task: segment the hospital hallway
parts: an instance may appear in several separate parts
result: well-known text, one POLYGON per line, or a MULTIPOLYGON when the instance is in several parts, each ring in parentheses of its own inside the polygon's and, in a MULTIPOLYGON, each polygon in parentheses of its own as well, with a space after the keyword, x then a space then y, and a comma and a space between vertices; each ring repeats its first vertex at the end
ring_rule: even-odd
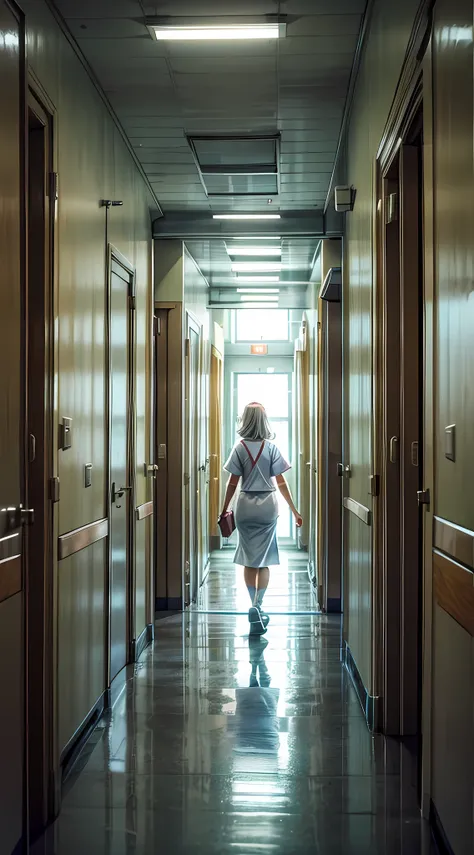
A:
MULTIPOLYGON (((33 851, 33 855, 125 855, 140 853, 268 855, 418 855, 435 852, 418 808, 414 767, 410 755, 398 741, 370 734, 348 673, 341 663, 341 616, 272 614, 267 635, 249 643, 246 615, 190 612, 157 621, 155 642, 129 672, 124 688, 108 718, 101 723, 66 783, 61 817, 33 851)), ((228 598, 230 565, 212 583, 217 605, 228 598)))

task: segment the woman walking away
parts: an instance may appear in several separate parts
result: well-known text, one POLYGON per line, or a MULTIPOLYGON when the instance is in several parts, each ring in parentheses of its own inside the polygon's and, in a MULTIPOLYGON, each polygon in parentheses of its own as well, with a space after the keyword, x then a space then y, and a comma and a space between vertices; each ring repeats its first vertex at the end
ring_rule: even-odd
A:
POLYGON ((245 407, 238 430, 241 439, 234 448, 224 468, 230 473, 222 513, 226 513, 241 478, 241 489, 235 512, 235 519, 239 537, 238 547, 234 559, 235 563, 244 566, 244 577, 251 601, 249 616, 250 634, 260 634, 266 631, 269 618, 262 610, 263 599, 269 582, 269 565, 280 565, 276 531, 278 512, 278 502, 276 492, 276 484, 291 509, 298 527, 302 525, 302 519, 295 507, 283 473, 292 468, 272 441, 274 437, 266 412, 261 404, 254 402, 245 407))

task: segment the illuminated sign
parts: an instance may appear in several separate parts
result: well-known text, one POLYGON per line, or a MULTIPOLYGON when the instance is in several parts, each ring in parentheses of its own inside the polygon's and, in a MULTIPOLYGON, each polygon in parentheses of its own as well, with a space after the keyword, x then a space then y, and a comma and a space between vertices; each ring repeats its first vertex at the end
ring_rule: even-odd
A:
POLYGON ((250 348, 250 353, 253 355, 267 355, 268 353, 268 345, 266 344, 253 344, 250 348))

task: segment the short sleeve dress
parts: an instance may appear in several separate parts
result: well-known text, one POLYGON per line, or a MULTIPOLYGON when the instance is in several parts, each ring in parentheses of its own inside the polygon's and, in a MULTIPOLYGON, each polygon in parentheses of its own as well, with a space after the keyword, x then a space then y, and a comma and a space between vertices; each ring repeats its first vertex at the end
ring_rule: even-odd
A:
POLYGON ((234 560, 236 564, 258 568, 280 564, 276 532, 278 516, 278 505, 275 478, 290 469, 290 465, 273 442, 267 441, 241 441, 236 444, 224 467, 229 473, 242 478, 241 488, 235 511, 235 518, 239 541, 234 560))

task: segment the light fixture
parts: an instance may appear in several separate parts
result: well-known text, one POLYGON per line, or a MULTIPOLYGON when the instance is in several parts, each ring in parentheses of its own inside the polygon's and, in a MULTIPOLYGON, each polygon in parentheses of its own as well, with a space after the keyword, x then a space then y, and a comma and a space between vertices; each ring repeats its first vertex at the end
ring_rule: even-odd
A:
POLYGON ((219 20, 215 18, 198 17, 190 18, 173 16, 165 18, 147 18, 147 27, 153 38, 158 41, 178 41, 183 40, 212 41, 277 39, 286 37, 286 23, 271 18, 250 16, 237 18, 231 23, 228 18, 219 20))
POLYGON ((260 241, 264 240, 265 242, 274 241, 281 241, 281 236, 266 236, 262 238, 262 236, 258 236, 240 237, 237 236, 232 238, 233 241, 247 241, 245 242, 254 241, 260 241))
POLYGON ((237 276, 237 283, 279 283, 281 278, 277 275, 258 275, 254 276, 250 275, 241 275, 237 276))
POLYGON ((269 288, 270 289, 262 288, 237 288, 237 293, 258 294, 270 294, 279 293, 279 289, 275 289, 269 288))
POLYGON ((258 294, 254 295, 249 295, 241 296, 241 300, 245 302, 251 302, 256 301, 261 303, 265 303, 278 302, 279 298, 278 296, 270 296, 266 297, 258 294))
POLYGON ((223 220, 277 220, 281 219, 281 214, 214 214, 212 219, 223 220))
POLYGON ((275 303, 271 303, 267 302, 247 302, 239 304, 239 308, 246 309, 253 309, 251 310, 260 309, 269 309, 275 307, 275 303))
POLYGON ((261 256, 265 257, 272 256, 281 256, 281 247, 277 246, 242 246, 226 245, 228 256, 261 256))
POLYGON ((235 262, 230 266, 233 273, 246 272, 250 273, 254 272, 258 273, 271 272, 280 272, 282 268, 282 262, 270 262, 248 261, 244 262, 235 262))

